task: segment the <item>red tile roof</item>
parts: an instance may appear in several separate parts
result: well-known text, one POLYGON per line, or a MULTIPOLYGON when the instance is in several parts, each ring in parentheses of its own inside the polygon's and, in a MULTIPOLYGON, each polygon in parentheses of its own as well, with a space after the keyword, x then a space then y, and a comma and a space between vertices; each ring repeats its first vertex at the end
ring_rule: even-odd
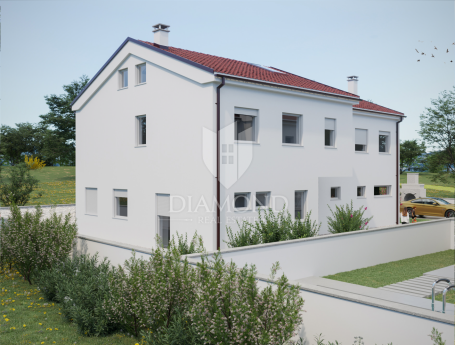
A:
POLYGON ((395 115, 399 115, 403 116, 405 114, 400 112, 378 105, 374 103, 363 100, 361 100, 358 105, 353 106, 354 108, 358 108, 362 110, 368 110, 380 112, 393 114, 395 115))
POLYGON ((359 98, 359 96, 348 92, 331 87, 327 85, 274 68, 275 72, 271 71, 249 63, 240 61, 187 50, 173 47, 167 47, 167 49, 162 49, 160 45, 145 41, 139 41, 144 43, 161 49, 209 68, 213 69, 215 73, 221 73, 241 77, 280 84, 330 93, 340 95, 359 98))

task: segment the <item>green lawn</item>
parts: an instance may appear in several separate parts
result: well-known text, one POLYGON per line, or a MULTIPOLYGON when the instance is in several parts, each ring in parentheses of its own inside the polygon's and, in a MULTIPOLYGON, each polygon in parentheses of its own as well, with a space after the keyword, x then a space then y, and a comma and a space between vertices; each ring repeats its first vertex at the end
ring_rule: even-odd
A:
POLYGON ((116 334, 106 337, 86 337, 79 334, 75 325, 67 321, 62 317, 59 304, 46 301, 35 285, 30 285, 21 278, 18 273, 13 270, 13 273, 1 272, 0 277, 0 341, 1 345, 35 344, 73 344, 82 345, 86 344, 99 345, 128 345, 143 344, 138 339, 122 334, 116 334))
MULTIPOLYGON (((324 277, 325 278, 375 288, 377 288, 415 278, 420 276, 427 272, 455 264, 455 250, 448 250, 440 252, 416 257, 387 263, 351 271, 338 273, 324 277)), ((447 301, 451 303, 455 303, 455 293, 449 293, 447 301)))
MULTIPOLYGON (((39 180, 39 187, 32 193, 32 197, 27 204, 28 205, 71 204, 75 203, 75 166, 65 166, 63 167, 45 167, 42 169, 31 171, 32 176, 39 180), (39 192, 43 193, 43 197, 38 197, 39 192)), ((2 167, 2 176, 6 176, 8 172, 9 167, 2 167)), ((9 180, 5 178, 5 182, 9 180)))

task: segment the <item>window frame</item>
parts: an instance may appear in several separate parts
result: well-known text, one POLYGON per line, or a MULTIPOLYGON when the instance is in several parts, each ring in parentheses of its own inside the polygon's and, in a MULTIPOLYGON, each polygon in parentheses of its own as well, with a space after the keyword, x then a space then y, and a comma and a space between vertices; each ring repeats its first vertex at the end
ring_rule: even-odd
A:
POLYGON ((294 193, 294 219, 304 219, 307 212, 307 204, 306 199, 307 201, 307 195, 308 191, 306 190, 295 190, 294 193), (297 208, 295 201, 297 197, 296 193, 301 193, 301 201, 300 199, 301 205, 301 211, 300 218, 297 218, 297 211, 296 206, 297 208))
POLYGON ((339 186, 334 186, 336 187, 331 187, 330 190, 330 200, 341 200, 341 187, 339 186), (336 197, 332 197, 332 190, 335 189, 336 191, 336 197))
POLYGON ((97 196, 98 192, 98 188, 92 187, 86 187, 85 190, 85 215, 96 216, 98 216, 98 200, 97 196), (94 213, 90 213, 87 208, 88 202, 88 193, 86 193, 90 190, 94 191, 96 192, 95 197, 95 204, 96 212, 94 213))
POLYGON ((324 147, 327 148, 336 148, 336 140, 337 134, 336 136, 337 126, 337 119, 335 118, 330 118, 326 117, 325 119, 324 117, 324 147), (334 120, 334 129, 327 129, 326 122, 326 120, 334 120), (330 132, 331 145, 326 145, 326 131, 330 131, 331 133, 330 132))
POLYGON ((355 134, 354 138, 355 144, 355 152, 358 153, 368 153, 368 129, 362 128, 355 128, 355 134), (366 139, 366 144, 357 144, 357 130, 365 131, 366 139), (357 150, 357 146, 363 146, 364 148, 364 150, 357 150))
POLYGON ((390 185, 374 185, 373 192, 374 197, 380 197, 378 198, 385 197, 391 197, 392 195, 392 186, 390 185), (375 192, 376 188, 382 188, 385 187, 387 188, 387 194, 376 194, 375 192))
POLYGON ((136 85, 141 85, 146 84, 147 80, 147 67, 145 62, 137 65, 136 66, 136 85), (141 81, 141 68, 144 67, 145 69, 145 81, 141 81))
POLYGON ((128 68, 124 68, 124 69, 119 70, 119 90, 126 89, 127 89, 129 84, 128 81, 128 68), (126 80, 126 85, 125 87, 124 85, 124 81, 126 80), (126 74, 126 79, 125 78, 125 72, 126 74))
POLYGON ((127 220, 128 218, 128 190, 126 189, 114 189, 113 192, 113 218, 118 219, 127 220), (119 214, 120 198, 125 198, 127 199, 126 212, 127 216, 123 216, 119 214))
POLYGON ((142 137, 141 124, 141 119, 143 118, 147 119, 147 118, 146 114, 141 115, 135 116, 135 121, 136 143, 136 147, 143 147, 147 146, 147 125, 146 128, 146 139, 145 144, 142 144, 141 141, 142 137))
POLYGON ((250 210, 251 197, 251 193, 249 192, 236 192, 238 193, 234 193, 234 210, 238 212, 250 210), (244 207, 236 207, 236 201, 239 195, 246 195, 246 206, 244 207))
POLYGON ((242 114, 238 112, 234 113, 234 142, 242 144, 243 143, 258 143, 258 115, 242 114), (238 137, 237 127, 237 123, 235 120, 236 115, 252 117, 253 121, 252 122, 252 128, 253 140, 241 140, 237 139, 238 137))
POLYGON ((381 154, 390 154, 390 136, 390 132, 383 131, 379 131, 378 138, 378 152, 381 154), (385 151, 379 151, 381 150, 381 146, 379 142, 381 136, 386 136, 386 146, 385 151))
POLYGON ((255 195, 255 202, 254 200, 255 208, 258 209, 265 209, 270 208, 271 191, 264 191, 266 192, 261 191, 262 192, 256 192, 255 195), (265 195, 266 200, 266 204, 264 205, 257 205, 258 200, 257 198, 258 194, 262 194, 265 195))
POLYGON ((303 136, 303 128, 302 130, 303 124, 303 119, 302 115, 296 114, 286 113, 282 113, 281 121, 282 129, 281 134, 282 145, 285 146, 303 146, 302 142, 303 136), (297 118, 296 129, 297 138, 296 143, 285 143, 283 140, 283 136, 284 126, 283 121, 284 121, 283 117, 286 116, 293 117, 297 118))
POLYGON ((357 190, 356 194, 358 199, 362 198, 366 198, 366 186, 357 186, 357 190), (361 189, 361 195, 358 195, 359 189, 360 187, 361 189))

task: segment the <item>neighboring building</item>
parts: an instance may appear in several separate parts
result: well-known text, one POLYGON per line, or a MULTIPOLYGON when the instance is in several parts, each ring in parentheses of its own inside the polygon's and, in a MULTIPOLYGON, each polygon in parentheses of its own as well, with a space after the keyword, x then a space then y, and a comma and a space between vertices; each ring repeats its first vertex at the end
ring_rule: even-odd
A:
POLYGON ((349 77, 349 93, 275 68, 223 58, 168 46, 168 26, 159 24, 155 26, 155 43, 127 38, 73 102, 77 128, 76 179, 77 220, 80 234, 151 248, 158 233, 167 243, 168 237, 178 232, 192 236, 195 230, 203 237, 207 250, 226 247, 226 225, 237 231, 236 219, 252 219, 257 216, 258 205, 279 210, 286 204, 292 214, 311 212, 311 218, 322 222, 321 234, 327 232, 326 218, 335 206, 353 202, 355 207, 368 206, 367 215, 374 215, 370 227, 386 226, 397 223, 398 207, 398 123, 404 118, 402 113, 362 100, 357 95, 357 76, 349 77), (219 146, 217 150, 217 128, 219 128, 219 146), (222 207, 216 208, 218 199, 222 207))

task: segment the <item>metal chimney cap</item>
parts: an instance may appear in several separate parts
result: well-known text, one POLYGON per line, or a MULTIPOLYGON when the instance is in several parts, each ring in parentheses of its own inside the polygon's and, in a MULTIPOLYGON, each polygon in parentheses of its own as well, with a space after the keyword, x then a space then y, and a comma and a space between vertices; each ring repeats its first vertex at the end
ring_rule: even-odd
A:
POLYGON ((154 32, 161 31, 165 31, 169 32, 168 27, 169 29, 170 25, 162 24, 163 23, 159 23, 155 25, 152 27, 156 29, 152 31, 154 32))
POLYGON ((348 77, 348 81, 353 80, 357 81, 358 80, 358 76, 348 76, 347 79, 348 77))

